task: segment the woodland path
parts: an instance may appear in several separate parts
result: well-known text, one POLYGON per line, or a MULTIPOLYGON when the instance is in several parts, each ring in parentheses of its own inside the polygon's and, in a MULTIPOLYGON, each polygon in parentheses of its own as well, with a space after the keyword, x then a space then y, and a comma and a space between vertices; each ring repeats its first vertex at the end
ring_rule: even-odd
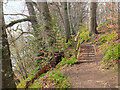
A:
POLYGON ((111 70, 102 69, 98 68, 100 67, 100 61, 101 61, 103 56, 99 54, 97 54, 94 46, 90 45, 81 45, 81 47, 78 59, 78 63, 73 65, 72 67, 70 66, 63 70, 65 78, 66 77, 70 77, 70 80, 72 88, 117 88, 118 84, 118 76, 117 72, 114 71, 110 69, 111 70))

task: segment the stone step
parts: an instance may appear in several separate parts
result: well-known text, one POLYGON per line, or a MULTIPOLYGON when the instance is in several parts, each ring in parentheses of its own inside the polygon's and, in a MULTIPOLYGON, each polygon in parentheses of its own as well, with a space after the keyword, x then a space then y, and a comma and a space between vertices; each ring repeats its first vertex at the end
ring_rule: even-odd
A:
POLYGON ((94 47, 91 45, 81 45, 81 47, 94 47))
POLYGON ((80 53, 94 53, 96 52, 90 51, 80 51, 80 53))
POLYGON ((90 56, 86 57, 78 57, 81 59, 89 59, 90 58, 91 59, 96 57, 93 56, 90 56))
POLYGON ((80 49, 80 54, 79 52, 78 60, 82 61, 83 59, 83 61, 86 60, 90 61, 91 60, 95 60, 95 51, 94 46, 90 45, 82 45, 80 49))
POLYGON ((79 54, 80 57, 87 56, 95 56, 95 54, 81 54, 83 53, 79 54))
POLYGON ((82 51, 87 50, 89 51, 90 50, 94 51, 94 49, 92 48, 86 49, 88 48, 83 48, 79 49, 82 51))

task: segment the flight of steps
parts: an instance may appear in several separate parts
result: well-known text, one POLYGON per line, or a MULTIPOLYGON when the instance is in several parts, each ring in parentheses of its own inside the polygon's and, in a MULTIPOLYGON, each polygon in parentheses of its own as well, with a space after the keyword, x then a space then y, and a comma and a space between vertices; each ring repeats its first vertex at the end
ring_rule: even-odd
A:
POLYGON ((91 62, 95 61, 95 59, 96 55, 95 57, 96 54, 94 45, 81 45, 80 51, 79 52, 78 61, 83 62, 91 62))

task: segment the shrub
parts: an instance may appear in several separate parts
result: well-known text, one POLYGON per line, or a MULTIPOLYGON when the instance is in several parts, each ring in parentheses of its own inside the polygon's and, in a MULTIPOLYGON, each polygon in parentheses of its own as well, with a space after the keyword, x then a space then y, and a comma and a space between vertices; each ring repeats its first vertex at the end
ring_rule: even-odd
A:
POLYGON ((107 40, 108 36, 106 35, 105 35, 101 37, 97 40, 100 41, 101 43, 105 43, 107 40))
POLYGON ((98 40, 93 41, 93 43, 100 42, 100 44, 106 43, 110 43, 116 40, 117 39, 117 35, 116 32, 112 32, 111 34, 107 34, 102 36, 98 38, 98 40))
POLYGON ((119 53, 120 48, 120 44, 116 44, 118 45, 114 44, 116 45, 112 44, 108 46, 107 47, 106 52, 104 52, 104 56, 103 61, 106 65, 110 66, 113 65, 113 64, 118 62, 118 58, 120 57, 120 51, 119 53))
POLYGON ((77 60, 75 56, 72 56, 70 60, 66 61, 67 66, 68 65, 72 65, 77 62, 77 60))
POLYGON ((90 40, 89 31, 88 33, 87 28, 86 28, 81 32, 79 37, 80 43, 86 42, 90 40))
POLYGON ((69 43, 64 43, 64 45, 66 49, 70 47, 70 45, 71 47, 73 43, 70 41, 67 42, 69 43))

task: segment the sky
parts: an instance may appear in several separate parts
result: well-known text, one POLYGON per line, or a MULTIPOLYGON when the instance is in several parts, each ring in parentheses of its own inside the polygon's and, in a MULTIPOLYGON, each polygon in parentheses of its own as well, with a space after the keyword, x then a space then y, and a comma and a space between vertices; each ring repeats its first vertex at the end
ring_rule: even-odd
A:
MULTIPOLYGON (((27 9, 25 3, 26 2, 16 1, 7 1, 9 2, 4 2, 3 6, 4 12, 4 14, 15 14, 20 13, 28 15, 27 9)), ((8 23, 11 21, 13 21, 15 19, 20 19, 24 17, 22 16, 13 16, 5 15, 5 22, 8 23)))
MULTIPOLYGON (((4 14, 24 14, 29 16, 28 12, 27 7, 24 1, 7 1, 9 2, 5 1, 4 2, 3 4, 4 14)), ((5 21, 6 24, 10 23, 12 21, 25 18, 24 16, 18 15, 4 15, 5 21)), ((24 22, 21 23, 19 23, 12 26, 14 27, 11 27, 15 29, 19 24, 19 28, 22 28, 24 32, 25 31, 26 31, 28 27, 27 28, 28 23, 24 22)))

